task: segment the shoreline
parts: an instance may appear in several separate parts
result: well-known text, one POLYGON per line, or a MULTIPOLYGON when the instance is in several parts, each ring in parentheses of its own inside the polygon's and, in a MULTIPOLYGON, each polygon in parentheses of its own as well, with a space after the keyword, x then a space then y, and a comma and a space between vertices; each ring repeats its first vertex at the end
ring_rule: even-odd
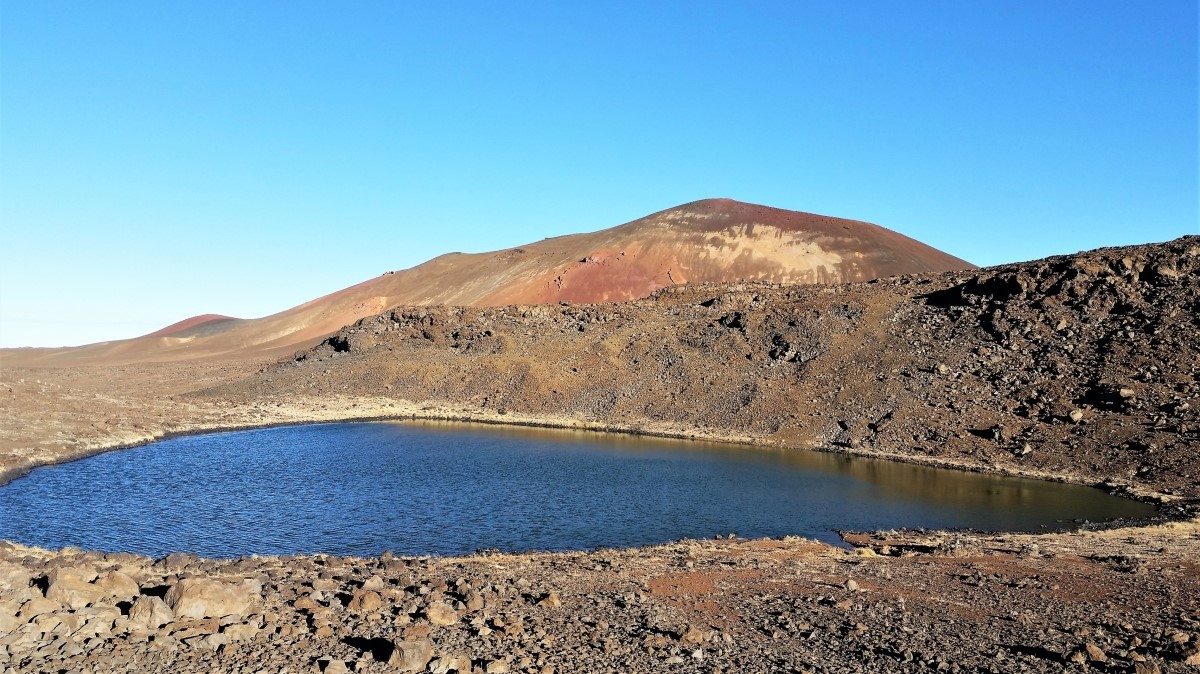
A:
MULTIPOLYGON (((382 403, 390 408, 401 407, 403 411, 382 413, 378 407, 363 414, 360 405, 380 405, 380 401, 367 398, 337 399, 338 406, 329 410, 333 401, 325 400, 321 410, 312 405, 288 406, 292 415, 286 419, 247 421, 228 424, 185 422, 182 426, 134 439, 89 446, 23 465, 0 468, 0 488, 38 468, 79 461, 105 453, 140 447, 176 438, 294 426, 343 423, 440 422, 609 434, 687 442, 707 442, 754 449, 769 449, 787 452, 815 452, 985 475, 1079 485, 1097 489, 1114 496, 1156 505, 1160 514, 1136 526, 1145 526, 1189 519, 1200 511, 1196 504, 1169 514, 1164 506, 1189 502, 1185 498, 1149 490, 1142 490, 1110 480, 1098 481, 1077 475, 1013 470, 1004 467, 858 448, 836 447, 798 447, 744 435, 723 434, 709 430, 686 431, 664 424, 656 428, 649 421, 618 424, 539 415, 527 415, 435 406, 395 400, 382 403)), ((1111 523, 1093 523, 1092 526, 1111 528, 1111 523)), ((1117 526, 1127 526, 1126 522, 1117 521, 1117 526)), ((1055 532, 1068 533, 1077 529, 1055 532)))

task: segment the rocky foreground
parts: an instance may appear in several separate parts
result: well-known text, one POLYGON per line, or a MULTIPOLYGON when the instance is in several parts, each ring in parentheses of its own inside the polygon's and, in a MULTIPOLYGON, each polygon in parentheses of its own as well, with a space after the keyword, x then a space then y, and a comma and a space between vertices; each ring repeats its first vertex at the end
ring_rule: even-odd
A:
POLYGON ((1152 526, 1033 536, 891 533, 849 537, 855 552, 804 540, 684 542, 646 549, 434 559, 308 557, 219 560, 40 550, 0 543, 0 672, 315 672, 319 671, 722 672, 1062 671, 1069 668, 1116 672, 1194 671, 1200 663, 1200 379, 1200 236, 1167 243, 1098 251, 985 270, 893 278, 865 284, 802 287, 755 284, 681 286, 626 304, 517 306, 492 309, 400 307, 352 325, 317 346, 276 362, 220 361, 58 368, 0 365, 0 484, 34 467, 180 433, 310 421, 418 416, 629 431, 825 450, 1097 484, 1164 503, 1165 521, 1152 526))
POLYGON ((1157 527, 1042 536, 896 535, 858 536, 854 552, 806 540, 688 541, 645 549, 454 558, 249 558, 218 562, 176 553, 158 561, 134 555, 71 551, 55 553, 8 544, 0 545, 0 661, 4 672, 519 672, 542 674, 577 672, 1057 672, 1069 669, 1114 672, 1186 672, 1200 665, 1200 526, 1179 523, 1157 527))

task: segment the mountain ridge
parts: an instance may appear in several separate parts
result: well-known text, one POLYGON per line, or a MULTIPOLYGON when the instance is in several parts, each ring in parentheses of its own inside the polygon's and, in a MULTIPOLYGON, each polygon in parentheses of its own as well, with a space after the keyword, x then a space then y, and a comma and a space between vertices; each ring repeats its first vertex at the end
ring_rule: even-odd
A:
POLYGON ((973 265, 906 236, 871 223, 764 206, 724 198, 700 200, 666 209, 614 227, 587 233, 570 234, 490 252, 444 254, 409 268, 389 272, 265 317, 237 320, 212 314, 194 317, 138 338, 77 347, 19 353, 25 364, 80 364, 227 357, 269 357, 313 345, 344 326, 397 305, 455 305, 485 307, 515 304, 594 303, 639 299, 667 286, 698 282, 763 281, 801 284, 855 282, 902 274, 973 269, 973 265))

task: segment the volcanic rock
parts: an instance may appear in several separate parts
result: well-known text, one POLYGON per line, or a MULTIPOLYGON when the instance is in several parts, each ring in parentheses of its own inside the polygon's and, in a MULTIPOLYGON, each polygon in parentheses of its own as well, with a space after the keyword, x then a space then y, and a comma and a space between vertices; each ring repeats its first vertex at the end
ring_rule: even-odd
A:
POLYGON ((253 580, 245 580, 235 583, 199 578, 184 578, 168 589, 164 600, 178 618, 198 618, 248 615, 260 597, 261 584, 253 580))
POLYGON ((159 597, 143 595, 137 598, 130 607, 128 617, 133 623, 152 628, 157 628, 167 624, 175 619, 174 611, 159 597))
POLYGON ((394 642, 394 649, 386 664, 402 672, 419 672, 424 670, 433 656, 433 646, 431 641, 425 638, 399 640, 394 642))

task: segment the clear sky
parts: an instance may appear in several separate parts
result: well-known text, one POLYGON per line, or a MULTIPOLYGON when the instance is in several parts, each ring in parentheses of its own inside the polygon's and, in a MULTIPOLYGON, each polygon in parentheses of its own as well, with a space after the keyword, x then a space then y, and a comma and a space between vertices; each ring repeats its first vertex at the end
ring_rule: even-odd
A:
POLYGON ((54 346, 136 336, 200 312, 259 317, 444 252, 494 250, 561 234, 602 229, 698 198, 721 197, 875 222, 982 265, 1197 234, 1197 3, 1193 0, 706 2, 72 2, 4 0, 0 13, 0 346, 54 346))

